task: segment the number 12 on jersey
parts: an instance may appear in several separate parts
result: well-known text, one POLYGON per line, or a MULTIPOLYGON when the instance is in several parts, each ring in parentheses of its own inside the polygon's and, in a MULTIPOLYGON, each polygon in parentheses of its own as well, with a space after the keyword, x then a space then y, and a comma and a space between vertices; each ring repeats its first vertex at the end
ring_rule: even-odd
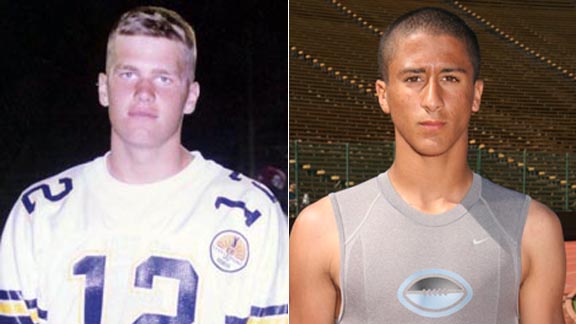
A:
MULTIPOLYGON (((178 308, 176 316, 171 316, 156 314, 141 314, 133 324, 149 324, 153 323, 164 324, 189 324, 194 322, 194 318, 198 283, 198 276, 189 261, 155 256, 151 256, 136 268, 134 287, 149 289, 153 289, 153 281, 155 276, 170 278, 179 280, 178 299, 178 308)), ((105 278, 106 256, 86 256, 74 264, 73 275, 85 275, 84 306, 84 324, 101 324, 105 278)))

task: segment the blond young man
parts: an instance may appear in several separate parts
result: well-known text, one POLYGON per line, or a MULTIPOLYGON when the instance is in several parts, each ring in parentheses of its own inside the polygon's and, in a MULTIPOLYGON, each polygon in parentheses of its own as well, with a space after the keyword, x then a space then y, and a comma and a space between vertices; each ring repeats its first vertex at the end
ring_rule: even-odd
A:
POLYGON ((539 202, 494 184, 472 172, 467 164, 468 125, 471 114, 479 111, 484 84, 479 77, 480 54, 475 34, 462 20, 450 12, 435 8, 424 8, 403 15, 392 24, 382 38, 379 51, 382 79, 376 82, 379 103, 385 114, 390 114, 395 127, 395 160, 388 171, 364 183, 321 199, 303 211, 298 217, 290 238, 290 287, 291 323, 467 323, 488 324, 536 323, 563 324, 561 305, 565 273, 565 260, 561 227, 555 214, 539 202))
POLYGON ((244 323, 250 320, 287 322, 287 225, 275 197, 261 184, 203 158, 200 152, 189 152, 182 145, 180 139, 183 116, 193 112, 199 95, 199 84, 195 82, 196 44, 191 26, 175 12, 160 7, 138 7, 123 14, 110 33, 107 50, 106 71, 98 76, 99 103, 108 108, 111 126, 111 152, 88 163, 74 167, 28 188, 14 206, 3 233, 0 249, 0 323, 244 323))

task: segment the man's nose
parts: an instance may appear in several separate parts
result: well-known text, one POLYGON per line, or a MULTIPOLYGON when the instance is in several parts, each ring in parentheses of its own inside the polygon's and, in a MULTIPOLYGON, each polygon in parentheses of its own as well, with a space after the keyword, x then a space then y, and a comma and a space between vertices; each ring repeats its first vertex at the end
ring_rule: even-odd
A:
POLYGON ((443 107, 442 88, 435 79, 430 79, 427 84, 424 88, 421 94, 421 106, 425 109, 430 112, 434 112, 443 107))
POLYGON ((135 92, 135 96, 139 101, 146 102, 153 101, 155 98, 155 90, 154 85, 151 81, 144 78, 140 80, 137 82, 135 92))

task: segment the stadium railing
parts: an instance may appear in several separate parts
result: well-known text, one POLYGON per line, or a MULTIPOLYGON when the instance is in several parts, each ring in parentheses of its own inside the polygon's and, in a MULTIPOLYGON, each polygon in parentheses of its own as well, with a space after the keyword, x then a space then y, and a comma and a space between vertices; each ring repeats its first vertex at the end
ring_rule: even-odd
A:
MULTIPOLYGON (((295 140, 290 143, 290 183, 294 185, 290 207, 290 217, 295 217, 304 206, 317 200, 331 192, 337 191, 365 181, 387 170, 393 162, 394 142, 340 143, 318 143, 295 140), (302 202, 304 195, 307 195, 304 204, 302 202)), ((541 152, 525 150, 513 151, 495 151, 482 145, 475 145, 473 140, 469 147, 468 161, 472 170, 486 178, 505 187, 527 194, 545 204, 557 212, 576 211, 576 154, 541 152)))

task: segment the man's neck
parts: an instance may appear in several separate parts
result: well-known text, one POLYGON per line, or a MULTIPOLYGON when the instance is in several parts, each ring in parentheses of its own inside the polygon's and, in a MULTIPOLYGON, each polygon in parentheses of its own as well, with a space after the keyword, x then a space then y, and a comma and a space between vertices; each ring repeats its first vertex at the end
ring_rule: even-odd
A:
POLYGON ((468 192, 473 180, 473 174, 468 166, 466 153, 461 150, 456 150, 441 156, 428 157, 422 156, 411 150, 397 150, 395 160, 389 171, 389 178, 395 189, 406 202, 420 211, 431 214, 438 214, 449 210, 461 202, 468 192))
POLYGON ((191 161, 193 157, 184 147, 180 146, 173 148, 156 148, 152 149, 146 148, 132 148, 120 147, 112 145, 111 153, 108 156, 107 163, 108 169, 112 176, 122 182, 133 184, 144 184, 157 182, 170 177, 176 174, 185 168, 191 161))

